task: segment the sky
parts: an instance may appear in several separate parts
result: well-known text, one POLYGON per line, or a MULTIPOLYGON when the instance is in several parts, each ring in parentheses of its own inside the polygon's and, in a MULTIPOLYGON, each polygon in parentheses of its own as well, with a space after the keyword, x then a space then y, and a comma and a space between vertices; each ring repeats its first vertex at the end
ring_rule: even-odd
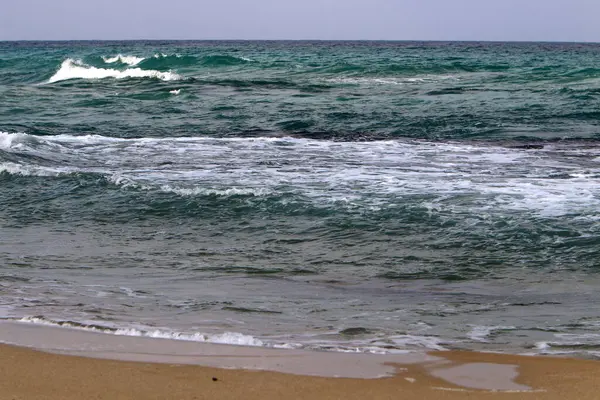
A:
POLYGON ((0 10, 0 40, 83 40, 88 39, 111 40, 142 39, 260 39, 385 40, 481 40, 504 41, 577 41, 600 42, 600 0, 323 0, 4 0, 0 10))

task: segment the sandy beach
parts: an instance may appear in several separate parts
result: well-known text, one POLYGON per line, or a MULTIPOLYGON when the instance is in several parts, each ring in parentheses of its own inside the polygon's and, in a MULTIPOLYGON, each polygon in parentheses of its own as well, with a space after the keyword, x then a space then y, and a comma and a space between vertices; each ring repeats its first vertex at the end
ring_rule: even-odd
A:
POLYGON ((423 364, 398 366, 396 375, 388 378, 372 379, 323 378, 261 371, 221 369, 187 365, 133 362, 99 359, 48 353, 20 347, 0 345, 0 399, 46 399, 50 400, 91 399, 400 399, 597 399, 600 386, 600 363, 594 361, 569 359, 520 356, 464 352, 437 352, 430 355, 449 361, 442 369, 458 368, 454 373, 455 378, 468 378, 469 367, 460 373, 460 368, 471 365, 471 371, 476 373, 479 365, 491 372, 491 366, 515 366, 518 373, 515 384, 530 386, 531 390, 515 391, 494 391, 469 388, 433 376, 439 368, 423 364))

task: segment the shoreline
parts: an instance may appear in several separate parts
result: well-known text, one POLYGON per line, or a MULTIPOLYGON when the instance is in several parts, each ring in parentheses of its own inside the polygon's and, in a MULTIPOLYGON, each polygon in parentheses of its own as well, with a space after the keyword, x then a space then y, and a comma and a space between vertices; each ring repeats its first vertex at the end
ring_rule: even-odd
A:
POLYGON ((371 379, 322 377, 286 374, 278 372, 238 369, 215 368, 193 365, 123 361, 50 353, 16 346, 0 344, 0 391, 2 399, 28 399, 71 400, 84 398, 95 399, 273 399, 423 399, 556 399, 573 398, 585 400, 597 398, 600 363, 595 361, 542 357, 514 356, 480 353, 457 352, 429 353, 434 357, 444 358, 446 364, 433 369, 429 364, 395 365, 396 373, 390 377, 371 379), (445 371, 466 381, 491 378, 505 367, 517 372, 513 383, 527 387, 523 389, 494 390, 473 388, 449 381, 442 376, 445 371))
POLYGON ((86 398, 103 399, 240 399, 305 399, 388 399, 396 398, 411 399, 432 398, 439 399, 487 398, 534 399, 596 399, 599 383, 600 362, 592 360, 455 351, 418 352, 394 355, 359 354, 307 351, 199 343, 162 339, 122 337, 57 328, 24 325, 2 322, 0 326, 0 337, 4 343, 14 334, 12 344, 0 344, 0 398, 66 400, 86 398))

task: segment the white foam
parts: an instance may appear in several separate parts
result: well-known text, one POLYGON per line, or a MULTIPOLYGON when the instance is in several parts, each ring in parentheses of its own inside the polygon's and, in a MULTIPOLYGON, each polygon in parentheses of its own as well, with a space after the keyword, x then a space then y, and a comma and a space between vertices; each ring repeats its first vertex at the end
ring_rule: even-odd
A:
POLYGON ((143 362, 202 365, 209 367, 275 371, 290 374, 345 378, 381 378, 391 376, 404 369, 397 368, 398 363, 404 366, 416 364, 438 365, 444 362, 442 358, 430 356, 423 352, 417 352, 408 354, 371 356, 300 350, 283 350, 253 346, 233 347, 214 344, 200 344, 195 342, 157 339, 148 337, 142 338, 113 335, 102 335, 75 330, 49 326, 41 327, 10 321, 1 321, 0 342, 15 345, 39 349, 44 351, 81 356, 143 362))
POLYGON ((16 133, 0 132, 0 150, 9 150, 17 145, 21 141, 31 136, 24 133, 16 133))
POLYGON ((548 341, 541 341, 534 344, 535 348, 545 354, 572 354, 584 351, 590 354, 594 353, 592 352, 589 347, 600 347, 600 333, 554 333, 556 340, 548 341))
POLYGON ((549 343, 545 341, 535 342, 535 348, 539 350, 546 350, 550 348, 551 347, 549 343))
POLYGON ((185 333, 160 330, 154 330, 144 331, 132 328, 127 328, 123 329, 119 329, 114 332, 115 335, 158 338, 175 340, 179 340, 200 342, 224 344, 250 346, 261 346, 265 345, 262 341, 251 336, 235 332, 226 332, 222 334, 212 334, 212 335, 200 333, 187 334, 185 333))
POLYGON ((196 187, 198 188, 179 188, 166 185, 161 186, 161 191, 175 193, 184 196, 192 196, 203 195, 208 196, 212 195, 217 196, 265 196, 273 193, 272 191, 264 188, 247 188, 243 187, 235 188, 237 187, 222 189, 196 187))
POLYGON ((447 75, 423 75, 425 76, 409 77, 348 77, 328 79, 327 82, 338 84, 367 85, 402 85, 424 83, 433 83, 448 80, 457 80, 457 76, 447 75))
POLYGON ((123 55, 119 54, 119 55, 112 57, 108 57, 104 56, 102 57, 104 61, 104 62, 109 64, 118 62, 132 66, 134 66, 138 64, 145 59, 142 57, 131 56, 123 55))
MULTIPOLYGON (((221 138, 199 137, 122 139, 91 135, 37 136, 15 133, 1 133, 0 148, 16 154, 32 155, 51 160, 58 157, 56 166, 20 166, 5 164, 5 170, 14 172, 19 169, 26 174, 38 174, 80 172, 102 174, 115 184, 175 193, 183 196, 206 195, 294 195, 279 197, 282 203, 298 202, 324 208, 342 207, 359 212, 367 210, 379 211, 396 207, 407 196, 426 196, 418 206, 428 210, 430 214, 476 213, 483 216, 505 212, 534 213, 543 218, 551 218, 576 213, 579 219, 597 218, 596 210, 600 207, 600 189, 596 183, 596 176, 600 175, 600 165, 579 165, 581 157, 574 157, 579 150, 566 147, 564 158, 558 150, 528 150, 454 143, 404 142, 399 141, 359 142, 337 142, 283 137, 249 138, 221 138), (568 174, 569 179, 552 179, 551 174, 568 174)), ((597 154, 600 150, 585 148, 587 159, 597 154)))
POLYGON ((168 93, 175 95, 179 95, 180 94, 182 89, 174 89, 176 90, 172 90, 168 93))
POLYGON ((387 340, 393 342, 396 346, 401 347, 418 347, 427 349, 431 349, 440 351, 447 350, 441 345, 449 341, 433 336, 404 335, 398 335, 387 338, 387 340))
POLYGON ((300 349, 337 352, 336 353, 378 354, 397 355, 410 353, 417 349, 442 351, 446 349, 441 345, 442 339, 429 336, 401 335, 389 337, 384 341, 376 340, 368 340, 352 342, 346 341, 302 341, 301 343, 280 338, 270 337, 262 340, 252 336, 237 332, 210 333, 194 332, 180 332, 165 328, 158 329, 142 326, 133 327, 101 326, 93 321, 78 323, 67 321, 59 321, 37 316, 28 316, 16 320, 17 322, 100 333, 118 336, 143 337, 195 342, 246 346, 265 347, 283 349, 300 349))
POLYGON ((125 142, 129 139, 108 137, 99 135, 84 135, 76 136, 63 134, 43 137, 38 138, 45 141, 48 143, 71 143, 79 145, 85 145, 108 144, 118 142, 125 142))
POLYGON ((97 68, 84 64, 81 60, 66 59, 61 65, 60 69, 49 79, 48 83, 53 83, 66 80, 75 79, 89 79, 93 80, 109 78, 119 79, 132 78, 154 78, 166 81, 178 80, 182 78, 177 74, 173 72, 164 72, 152 70, 143 70, 139 68, 135 68, 123 70, 97 68))
POLYGON ((89 325, 77 324, 66 321, 54 321, 38 317, 24 317, 18 320, 19 322, 30 323, 39 325, 59 327, 110 334, 121 336, 144 337, 198 342, 248 346, 264 346, 265 344, 260 340, 251 336, 235 332, 226 332, 221 334, 187 333, 165 330, 155 329, 143 330, 132 328, 127 328, 113 329, 109 328, 103 329, 95 325, 89 325))
MULTIPOLYGON (((157 53, 153 55, 154 56, 152 57, 157 59, 169 57, 170 55, 163 53, 157 53)), ((182 58, 183 56, 179 54, 174 54, 173 56, 177 58, 182 58)))
POLYGON ((121 291, 123 291, 127 296, 135 298, 146 298, 146 296, 141 295, 137 293, 134 289, 127 287, 120 287, 121 291))
POLYGON ((33 175, 34 173, 30 167, 26 167, 19 164, 8 162, 4 163, 0 163, 0 172, 6 172, 10 174, 18 175, 27 176, 33 175))
POLYGON ((512 330, 516 328, 513 326, 473 326, 471 330, 467 335, 468 338, 475 341, 483 342, 487 342, 487 337, 491 334, 496 331, 503 330, 512 330))
POLYGON ((43 167, 31 165, 24 165, 8 162, 0 163, 0 172, 5 172, 13 175, 30 176, 38 176, 42 177, 47 176, 49 177, 54 176, 58 176, 64 174, 68 174, 74 172, 68 168, 57 168, 43 167))

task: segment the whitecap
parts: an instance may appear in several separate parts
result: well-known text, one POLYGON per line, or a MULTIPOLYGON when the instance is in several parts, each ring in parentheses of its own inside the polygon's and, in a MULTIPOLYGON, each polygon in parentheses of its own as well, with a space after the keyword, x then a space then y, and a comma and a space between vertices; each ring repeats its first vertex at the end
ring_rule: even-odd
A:
MULTIPOLYGON (((170 55, 163 53, 157 53, 153 55, 154 56, 152 57, 157 59, 170 57, 170 55)), ((176 58, 182 58, 182 55, 178 54, 177 54, 172 55, 176 58)))
POLYGON ((104 56, 101 58, 105 61, 104 62, 109 64, 118 62, 132 66, 134 66, 138 64, 145 59, 142 57, 131 56, 123 55, 119 54, 119 55, 112 57, 108 57, 104 56))
POLYGON ((13 175, 27 176, 50 177, 54 177, 75 172, 77 172, 68 168, 58 168, 44 167, 32 165, 23 165, 15 163, 9 162, 0 163, 0 173, 4 172, 13 175))
POLYGON ((53 83, 66 80, 75 79, 99 79, 112 78, 116 79, 133 78, 153 78, 168 81, 182 79, 179 75, 173 72, 164 72, 152 70, 145 70, 138 68, 127 69, 122 71, 114 69, 107 69, 99 68, 87 65, 79 60, 69 59, 64 60, 59 70, 49 79, 48 83, 53 83))
POLYGON ((8 150, 14 147, 19 139, 23 139, 28 137, 29 135, 22 133, 16 133, 0 132, 0 149, 4 150, 8 150))

